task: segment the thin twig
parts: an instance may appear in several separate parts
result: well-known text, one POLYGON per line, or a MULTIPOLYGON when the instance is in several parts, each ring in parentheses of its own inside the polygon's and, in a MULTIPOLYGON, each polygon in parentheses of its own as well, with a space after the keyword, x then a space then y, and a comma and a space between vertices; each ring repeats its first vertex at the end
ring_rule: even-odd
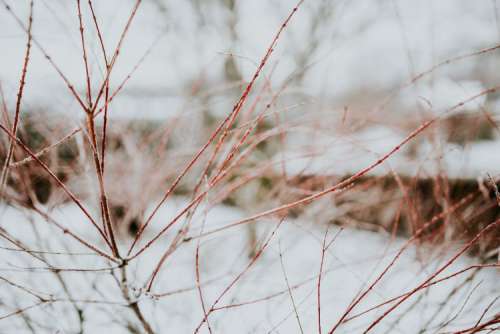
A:
MULTIPOLYGON (((15 112, 13 125, 12 130, 12 134, 16 137, 17 135, 20 115, 21 107, 21 103, 23 95, 25 85, 28 66, 29 61, 32 42, 33 8, 33 0, 31 0, 30 3, 29 15, 27 33, 27 43, 21 75, 20 83, 17 95, 16 107, 15 112)), ((7 180, 10 162, 12 158, 14 152, 15 144, 15 140, 11 138, 8 152, 7 157, 4 164, 0 178, 0 197, 2 197, 7 180)))

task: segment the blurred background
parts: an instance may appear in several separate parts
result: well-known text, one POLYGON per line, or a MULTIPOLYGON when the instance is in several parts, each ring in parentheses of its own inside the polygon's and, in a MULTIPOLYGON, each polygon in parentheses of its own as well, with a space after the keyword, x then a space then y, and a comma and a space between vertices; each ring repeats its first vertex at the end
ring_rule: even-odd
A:
MULTIPOLYGON (((117 296, 135 296, 146 304, 146 317, 160 329, 165 309, 174 320, 177 332, 190 332, 201 314, 192 256, 203 248, 202 274, 207 280, 207 300, 217 300, 217 295, 275 233, 270 222, 291 221, 254 272, 240 281, 244 287, 225 298, 226 305, 259 296, 266 306, 251 302, 251 312, 220 313, 219 326, 229 332, 273 332, 282 325, 290 332, 298 332, 286 293, 275 295, 287 276, 282 259, 281 241, 288 261, 292 289, 287 280, 284 292, 297 290, 306 306, 299 312, 310 330, 316 327, 315 302, 301 286, 316 288, 316 275, 322 255, 335 273, 326 284, 336 294, 323 304, 337 316, 359 292, 408 238, 417 245, 401 260, 403 268, 389 275, 366 306, 389 299, 396 288, 400 294, 447 261, 447 257, 500 217, 500 75, 500 3, 495 0, 325 0, 305 1, 284 29, 257 79, 253 80, 275 35, 296 4, 296 0, 132 0, 81 1, 88 74, 83 57, 77 1, 35 0, 30 10, 30 1, 0 0, 0 102, 2 125, 12 127, 27 44, 27 25, 32 12, 32 43, 20 110, 19 137, 98 218, 103 206, 92 153, 99 151, 111 216, 117 230, 120 247, 127 247, 161 207, 137 248, 142 247, 180 212, 187 214, 148 251, 151 256, 130 265, 131 287, 118 291, 114 276, 104 279, 85 272, 68 291, 108 302, 117 296), (88 93, 95 100, 113 56, 115 60, 109 80, 108 104, 101 99, 95 108, 96 145, 91 144, 89 119, 71 89, 86 102, 88 93), (174 264, 161 273, 156 294, 144 293, 148 275, 169 243, 174 264), (259 214, 332 188, 372 165, 357 181, 300 205, 263 215, 259 214), (323 241, 344 230, 339 253, 328 254, 323 241), (225 122, 250 83, 252 88, 240 111, 229 124, 225 122), (208 147, 177 185, 176 180, 204 144, 208 147), (255 222, 230 229, 232 223, 256 214, 255 222), (194 239, 206 229, 212 233, 201 244, 194 239), (423 234, 421 228, 429 221, 436 224, 423 234), (200 194, 204 194, 193 208, 185 209, 200 194), (337 287, 348 281, 346 292, 337 287), (231 126, 217 133, 221 124, 231 126)), ((6 164, 11 139, 2 133, 0 141, 2 176, 0 230, 26 239, 34 248, 70 256, 71 262, 60 260, 60 268, 97 265, 68 251, 81 251, 81 245, 70 239, 50 238, 57 228, 15 224, 22 221, 49 221, 37 210, 42 209, 99 246, 105 246, 93 229, 75 223, 87 221, 66 193, 26 151, 15 145, 12 161, 6 164)), ((477 270, 466 280, 416 300, 417 311, 404 318, 414 307, 403 308, 383 330, 419 328, 420 333, 456 326, 449 316, 471 294, 481 302, 471 303, 470 319, 485 310, 499 310, 491 296, 498 296, 498 273, 477 270)), ((498 226, 466 251, 471 257, 453 267, 456 271, 475 263, 498 263, 500 231, 498 226)), ((68 305, 33 314, 33 318, 59 317, 68 305)), ((355 332, 375 319, 373 315, 349 328, 355 332)), ((88 306, 91 315, 103 308, 113 314, 113 306, 88 306)), ((100 320, 87 327, 94 330, 109 320, 102 312, 100 320)), ((14 256, 5 260, 32 266, 31 261, 14 256)), ((33 285, 30 268, 17 275, 33 285)), ((7 300, 17 300, 19 293, 5 293, 7 300)), ((58 285, 47 278, 46 288, 58 285)), ((101 258, 100 265, 111 265, 101 258)))
MULTIPOLYGON (((454 176, 466 174, 477 176, 485 172, 498 173, 500 157, 483 152, 498 148, 498 93, 492 92, 475 99, 464 106, 442 115, 446 109, 486 89, 498 85, 499 50, 479 51, 496 46, 500 39, 499 10, 495 0, 399 1, 394 0, 372 1, 307 1, 293 23, 288 26, 258 84, 270 84, 261 95, 258 88, 252 92, 271 104, 266 122, 283 122, 293 128, 294 135, 287 138, 290 154, 314 147, 318 150, 343 145, 357 146, 348 152, 335 150, 308 168, 320 168, 329 174, 353 171, 363 165, 366 152, 381 153, 422 122, 437 115, 443 116, 442 132, 428 139, 432 147, 422 148, 421 154, 435 157, 449 151, 441 160, 454 176), (418 75, 431 70, 411 85, 406 85, 418 75), (467 145, 480 140, 476 150, 467 145), (455 60, 432 69, 437 65, 450 59, 455 60)), ((180 139, 177 144, 196 145, 205 138, 203 131, 213 129, 213 122, 229 113, 237 98, 251 78, 280 24, 294 5, 294 1, 188 1, 178 2, 155 0, 143 2, 127 34, 111 78, 111 87, 117 88, 129 74, 133 74, 113 101, 109 116, 117 119, 161 120, 177 118, 180 139)), ((33 35, 73 85, 83 92, 86 84, 82 61, 77 12, 73 3, 62 1, 35 1, 33 35)), ((82 117, 79 106, 41 51, 35 47, 31 56, 23 110, 44 110, 77 120, 82 117)), ((0 13, 2 54, 0 77, 6 103, 13 104, 25 47, 25 33, 9 12, 3 9, 0 13)), ((106 1, 94 3, 108 54, 112 54, 134 3, 130 1, 106 1)), ((84 15, 91 79, 95 86, 103 79, 105 71, 98 38, 90 15, 84 15)), ((29 3, 17 1, 9 5, 17 16, 26 22, 29 3)), ((286 167, 295 173, 307 165, 302 158, 286 167)), ((412 174, 415 170, 410 167, 400 167, 412 174)), ((436 166, 426 166, 434 174, 436 166)))
MULTIPOLYGON (((400 175, 422 207, 431 213, 481 185, 483 193, 500 174, 500 102, 497 90, 500 34, 499 11, 496 0, 385 1, 306 1, 286 28, 256 81, 241 115, 234 120, 232 138, 220 151, 228 153, 245 130, 252 140, 238 147, 242 159, 229 176, 229 184, 218 187, 213 201, 235 205, 249 211, 268 209, 326 187, 360 171, 384 156, 420 125, 431 120, 432 125, 401 148, 386 161, 366 174, 383 178, 374 192, 387 194, 387 187, 395 191, 387 201, 394 203, 400 195, 397 183, 385 186, 385 175, 400 175)), ((99 33, 109 60, 121 45, 110 79, 108 171, 110 199, 117 203, 117 212, 140 225, 145 210, 165 189, 228 115, 258 68, 276 32, 295 5, 294 1, 243 1, 221 0, 175 2, 162 0, 142 1, 120 45, 120 39, 136 4, 132 1, 101 1, 93 3, 93 15, 85 2, 82 17, 89 69, 88 82, 82 54, 77 6, 71 1, 34 1, 33 14, 33 43, 23 95, 21 125, 29 144, 81 197, 92 198, 96 183, 86 176, 93 167, 86 162, 85 136, 74 135, 87 116, 67 86, 71 84, 84 97, 89 82, 94 96, 107 73, 99 33), (124 214, 124 207, 130 208, 131 214, 124 214), (92 16, 97 16, 98 32, 92 16)), ((16 1, 0 12, 2 56, 0 81, 6 113, 13 113, 26 44, 26 26, 30 11, 29 2, 16 1)), ((57 205, 67 199, 32 161, 29 172, 39 200, 57 205)), ((205 163, 196 165, 175 191, 183 196, 194 190, 205 163)), ((379 213, 382 200, 373 194, 362 198, 379 213)), ((338 221, 337 207, 335 213, 321 214, 325 221, 338 221)), ((360 224, 371 226, 371 214, 364 213, 360 224)), ((393 207, 383 220, 387 226, 397 210, 393 207)), ((18 163, 30 157, 19 151, 18 163)), ((102 127, 103 117, 96 116, 97 127, 102 127)), ((220 168, 224 158, 216 158, 220 168)), ((206 154, 200 160, 210 161, 206 154)))

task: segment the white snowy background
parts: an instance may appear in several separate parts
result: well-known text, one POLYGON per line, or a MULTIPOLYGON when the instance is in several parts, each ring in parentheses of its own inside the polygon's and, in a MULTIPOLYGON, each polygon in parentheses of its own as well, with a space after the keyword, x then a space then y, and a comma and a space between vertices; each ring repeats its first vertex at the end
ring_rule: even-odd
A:
MULTIPOLYGON (((285 116, 291 124, 305 122, 287 135, 286 167, 291 174, 307 170, 327 174, 353 173, 373 162, 396 145, 421 122, 486 89, 500 85, 500 55, 498 50, 460 59, 435 70, 417 83, 398 92, 382 112, 376 108, 384 103, 384 99, 415 76, 444 61, 500 44, 500 5, 494 0, 392 0, 306 1, 286 29, 264 72, 275 90, 290 80, 277 108, 300 105, 285 116), (326 126, 317 132, 304 125, 322 119, 341 119, 347 107, 349 115, 371 115, 369 126, 350 131, 326 126), (313 143, 317 151, 312 158, 297 158, 313 143), (403 118, 416 126, 396 126, 403 118)), ((216 91, 227 83, 223 73, 227 57, 233 57, 243 82, 248 82, 277 30, 295 4, 294 0, 239 0, 232 11, 221 1, 176 1, 159 0, 142 2, 128 33, 111 78, 111 87, 117 87, 140 61, 140 65, 110 107, 110 118, 165 120, 179 115, 193 123, 189 137, 199 137, 197 121, 204 100, 190 93, 194 84, 202 79, 204 92, 216 91)), ((290 293, 293 297, 304 333, 317 332, 317 284, 325 226, 313 221, 286 219, 273 237, 265 253, 221 301, 219 307, 275 296, 266 300, 214 312, 209 321, 215 333, 300 333, 290 293), (288 293, 285 275, 292 289, 288 293)), ((478 320, 483 310, 499 296, 499 270, 485 269, 464 283, 467 273, 415 295, 374 330, 378 333, 418 333, 422 327, 433 333, 461 329, 478 320), (466 286, 455 294, 452 290, 461 284, 466 286)), ((329 330, 362 287, 373 281, 406 240, 368 232, 346 229, 341 231, 325 256, 322 290, 322 332, 329 330)), ((157 333, 191 333, 203 318, 195 280, 195 241, 182 246, 163 269, 154 293, 173 293, 159 298, 142 294, 139 301, 157 333)), ((33 36, 82 95, 86 85, 75 1, 34 0, 33 36)), ((400 152, 372 173, 381 175, 393 168, 410 175, 423 168, 431 175, 443 164, 449 176, 483 177, 487 172, 496 177, 500 171, 500 143, 497 131, 491 140, 460 145, 441 141, 438 152, 433 144, 425 142, 418 149, 422 157, 430 157, 416 165, 400 152)), ((123 319, 134 318, 122 305, 119 289, 109 274, 61 271, 71 284, 73 297, 85 311, 84 333, 124 333, 123 319)), ((237 227, 201 240, 201 273, 205 298, 209 306, 247 264, 245 227, 237 227)), ((23 100, 23 110, 62 113, 77 122, 84 114, 42 52, 33 45, 23 100)), ((454 254, 449 247, 424 250, 411 246, 367 299, 355 309, 354 314, 414 288, 454 254)), ((0 82, 8 109, 13 111, 26 44, 25 33, 2 3, 0 10, 0 82)), ((50 251, 85 252, 33 213, 2 205, 0 213, 0 226, 22 240, 50 251)), ((0 276, 61 299, 67 298, 55 277, 27 254, 0 249, 0 276)), ((55 302, 26 311, 35 321, 36 333, 78 333, 78 322, 71 303, 55 302)), ((109 54, 113 52, 134 1, 93 1, 109 54)), ((31 295, 4 282, 0 284, 0 333, 22 333, 23 317, 1 317, 38 302, 31 295)), ((104 76, 99 44, 85 1, 82 2, 93 85, 98 86, 104 76)), ((249 215, 236 208, 218 206, 194 218, 194 231, 198 231, 203 221, 209 231, 249 215)), ((174 233, 157 242, 130 270, 139 289, 174 233)), ((80 212, 70 205, 50 209, 55 218, 98 244, 80 212)), ((111 265, 92 255, 46 255, 55 267, 99 268, 111 265)), ((459 109, 476 114, 485 109, 497 123, 500 118, 499 94, 487 94, 459 109)), ((175 197, 158 213, 149 237, 182 208, 187 198, 175 197)), ((339 328, 340 333, 360 333, 385 310, 380 308, 339 328)), ((218 117, 229 114, 236 96, 213 93, 210 111, 218 117)), ((27 22, 29 1, 6 0, 15 15, 27 22)), ((439 276, 458 271, 478 261, 464 256, 439 276)), ((256 223, 259 236, 266 236, 276 225, 275 220, 256 223)), ((486 315, 499 313, 500 303, 493 303, 486 315)), ((340 230, 331 226, 328 241, 340 230)))

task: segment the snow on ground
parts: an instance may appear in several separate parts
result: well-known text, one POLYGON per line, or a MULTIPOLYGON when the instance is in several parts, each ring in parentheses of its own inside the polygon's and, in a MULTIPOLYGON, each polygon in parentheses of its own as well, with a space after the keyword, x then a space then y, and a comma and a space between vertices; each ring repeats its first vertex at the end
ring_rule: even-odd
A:
MULTIPOLYGON (((295 133, 289 136, 286 145, 286 152, 277 154, 276 159, 283 160, 289 174, 307 174, 346 175, 353 174, 373 164, 392 150, 404 140, 408 133, 381 125, 371 127, 351 134, 333 133, 316 133, 312 134, 307 130, 302 133, 295 133), (312 135, 315 140, 310 140, 312 135)), ((404 146, 380 166, 370 171, 370 175, 385 175, 393 170, 403 175, 410 176, 433 176, 444 171, 449 178, 471 178, 486 177, 487 174, 494 175, 500 175, 500 155, 494 153, 500 151, 500 140, 491 140, 489 141, 476 141, 462 145, 442 141, 437 145, 428 141, 419 145, 417 151, 410 155, 411 144, 404 146)), ((277 165, 275 169, 279 170, 281 166, 277 165)))
MULTIPOLYGON (((214 333, 300 333, 293 302, 305 334, 317 332, 317 279, 320 267, 322 244, 326 226, 320 226, 314 222, 286 219, 278 229, 261 257, 223 297, 215 306, 224 308, 214 312, 209 319, 214 333), (289 293, 286 280, 291 288, 289 293)), ((51 227, 40 218, 14 208, 2 206, 0 213, 1 226, 34 249, 56 252, 78 252, 77 255, 45 255, 52 266, 63 269, 59 273, 66 283, 72 297, 83 310, 85 332, 124 333, 126 320, 136 321, 127 309, 116 282, 107 271, 77 272, 68 270, 79 268, 93 269, 110 267, 109 263, 91 254, 51 227)), ((330 329, 355 296, 382 271, 405 241, 374 233, 330 226, 326 243, 336 238, 326 252, 321 285, 321 322, 324 333, 330 329)), ((497 269, 483 269, 467 281, 472 270, 413 296, 376 328, 374 333, 417 333, 424 328, 433 333, 464 328, 478 320, 482 312, 499 294, 497 269)), ((159 333, 192 333, 203 317, 195 281, 195 263, 196 239, 181 245, 163 267, 152 291, 157 297, 144 294, 138 299, 147 319, 159 333)), ((201 239, 199 266, 205 303, 210 307, 218 297, 244 269, 249 264, 248 227, 237 227, 201 239)), ((354 309, 353 315, 414 288, 452 257, 454 249, 447 248, 428 250, 411 246, 363 302, 354 309)), ((64 300, 68 298, 54 274, 42 268, 47 266, 25 254, 2 248, 0 259, 1 277, 41 294, 64 300)), ((78 319, 71 303, 62 301, 29 309, 24 314, 33 319, 37 333, 72 333, 78 330, 78 319)), ((132 287, 140 289, 173 235, 173 231, 129 266, 132 287)), ((245 213, 230 207, 218 206, 209 211, 205 218, 203 214, 195 216, 190 234, 195 237, 203 220, 208 231, 244 217, 245 213)), ((54 209, 52 217, 104 249, 78 210, 70 205, 54 209)), ((19 308, 27 307, 37 302, 28 292, 1 282, 1 317, 19 308)), ((187 200, 176 197, 160 211, 145 239, 151 238, 187 200)), ((361 332, 387 308, 383 307, 340 326, 339 333, 361 332)), ((0 320, 0 333, 22 333, 23 319, 20 315, 0 320)), ((275 220, 258 222, 260 246, 278 224, 275 220)), ((462 257, 437 277, 442 277, 476 263, 475 259, 462 257)), ((487 311, 487 316, 500 312, 500 306, 497 302, 487 311)), ((2 247, 13 247, 3 238, 2 247)), ((204 326, 201 333, 209 332, 204 326)))

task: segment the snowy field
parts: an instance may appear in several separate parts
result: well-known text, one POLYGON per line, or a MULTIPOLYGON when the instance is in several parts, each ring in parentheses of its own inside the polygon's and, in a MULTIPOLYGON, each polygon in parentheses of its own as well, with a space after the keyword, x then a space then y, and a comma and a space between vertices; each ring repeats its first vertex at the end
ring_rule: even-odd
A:
MULTIPOLYGON (((215 310, 209 318, 211 329, 219 333, 293 333, 298 332, 313 333, 318 331, 318 283, 326 226, 319 226, 313 222, 285 219, 279 227, 275 221, 263 221, 258 224, 260 247, 269 241, 262 255, 246 270, 250 263, 247 235, 245 227, 233 228, 201 241, 199 251, 200 286, 208 310, 212 304, 215 310)), ((5 206, 1 213, 3 227, 24 244, 34 245, 50 253, 42 254, 43 262, 27 254, 20 254, 11 247, 3 248, 1 260, 2 277, 18 287, 3 282, 1 296, 3 314, 30 307, 25 313, 37 333, 75 333, 81 330, 76 307, 83 312, 83 332, 124 333, 127 323, 137 324, 121 295, 119 286, 107 269, 115 266, 65 238, 42 219, 5 206), (57 301, 45 304, 32 294, 57 301), (61 278, 69 285, 67 292, 62 289, 61 278)), ((500 307, 496 301, 500 292, 497 268, 471 269, 415 294, 374 329, 373 333, 447 333, 472 325, 482 317, 494 315, 500 307), (483 311, 491 303, 491 307, 484 316, 483 311)), ((371 285, 406 241, 374 233, 330 227, 327 234, 320 287, 322 332, 330 331, 353 299, 371 285)), ((139 302, 147 319, 158 333, 192 333, 204 317, 197 289, 195 257, 197 244, 195 240, 183 244, 165 265, 152 291, 148 294, 140 290, 171 238, 166 237, 137 261, 132 262, 129 269, 132 288, 138 294, 133 300, 139 302)), ((408 247, 388 273, 354 309, 347 319, 383 302, 407 293, 424 281, 452 258, 454 249, 416 249, 413 244, 408 247)), ((56 220, 78 232, 92 243, 98 241, 88 230, 88 224, 75 207, 67 206, 53 210, 52 215, 56 220)), ((214 208, 204 217, 196 217, 193 221, 204 221, 207 231, 242 218, 244 214, 233 208, 220 206, 214 208)), ((338 328, 340 333, 360 333, 394 303, 393 302, 346 322, 338 328)), ((438 280, 478 264, 474 258, 462 257, 453 263, 432 281, 438 280)), ((23 317, 13 316, 2 320, 1 333, 28 333, 23 317)), ((153 223, 152 234, 187 201, 178 198, 164 208, 153 223)), ((195 237, 200 227, 195 225, 191 231, 195 237)), ((207 326, 199 332, 208 332, 207 326)))

